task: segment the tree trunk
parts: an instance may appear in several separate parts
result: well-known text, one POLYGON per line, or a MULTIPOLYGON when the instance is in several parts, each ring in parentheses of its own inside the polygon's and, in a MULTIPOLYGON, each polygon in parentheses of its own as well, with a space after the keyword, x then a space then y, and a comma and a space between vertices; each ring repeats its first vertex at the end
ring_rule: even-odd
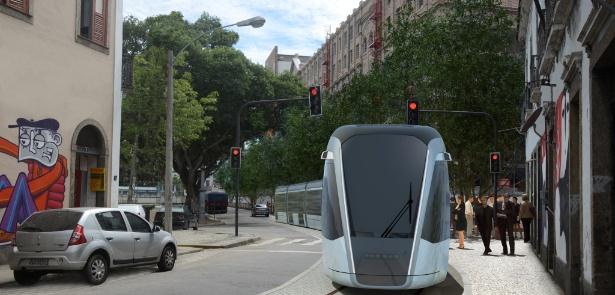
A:
POLYGON ((129 187, 127 203, 132 204, 134 199, 134 191, 136 184, 136 169, 137 155, 138 133, 136 133, 135 136, 133 145, 131 153, 130 174, 129 187))

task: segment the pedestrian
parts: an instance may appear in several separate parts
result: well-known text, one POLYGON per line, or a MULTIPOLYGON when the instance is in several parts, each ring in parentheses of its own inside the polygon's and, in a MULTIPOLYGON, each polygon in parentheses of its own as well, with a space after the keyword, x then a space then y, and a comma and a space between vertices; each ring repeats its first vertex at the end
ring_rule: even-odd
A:
POLYGON ((514 256, 515 247, 514 243, 513 230, 514 217, 515 213, 515 208, 513 203, 507 200, 503 196, 499 196, 495 205, 496 221, 496 225, 498 229, 500 238, 502 244, 503 250, 503 255, 507 255, 514 256), (510 246, 510 253, 508 250, 506 239, 507 234, 510 246))
POLYGON ((534 205, 529 201, 529 197, 527 195, 523 195, 522 199, 524 202, 520 205, 519 216, 522 222, 523 228, 524 233, 523 234, 524 243, 528 243, 530 240, 530 232, 531 224, 533 220, 536 216, 536 211, 534 205))
POLYGON ((494 209, 487 205, 487 197, 482 195, 481 200, 481 205, 475 209, 475 213, 478 229, 485 248, 483 255, 487 255, 491 252, 490 245, 491 234, 493 227, 494 209))
POLYGON ((515 216, 514 217, 513 230, 514 238, 516 239, 518 235, 520 239, 521 237, 520 219, 519 215, 520 205, 518 202, 518 199, 515 195, 511 198, 515 208, 514 212, 515 216))
POLYGON ((466 235, 469 237, 473 236, 474 220, 474 213, 473 206, 474 196, 469 196, 468 199, 465 204, 465 215, 467 223, 466 235))
POLYGON ((456 200, 456 205, 454 209, 454 218, 456 222, 455 229, 458 234, 459 244, 458 249, 464 249, 464 231, 466 230, 467 224, 465 213, 465 206, 463 202, 463 196, 457 196, 455 202, 456 200))

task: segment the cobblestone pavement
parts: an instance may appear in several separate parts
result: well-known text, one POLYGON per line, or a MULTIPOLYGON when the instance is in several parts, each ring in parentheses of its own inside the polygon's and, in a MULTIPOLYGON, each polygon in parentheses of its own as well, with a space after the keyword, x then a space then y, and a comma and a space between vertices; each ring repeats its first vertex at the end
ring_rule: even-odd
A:
POLYGON ((482 242, 478 237, 465 240, 465 249, 458 249, 455 239, 451 239, 451 243, 449 255, 449 264, 454 266, 462 275, 466 285, 471 284, 471 295, 492 294, 526 294, 555 295, 563 294, 562 290, 556 285, 551 276, 545 269, 533 251, 530 244, 517 239, 515 243, 515 256, 502 256, 502 246, 499 240, 491 239, 492 255, 482 256, 484 249, 482 242))

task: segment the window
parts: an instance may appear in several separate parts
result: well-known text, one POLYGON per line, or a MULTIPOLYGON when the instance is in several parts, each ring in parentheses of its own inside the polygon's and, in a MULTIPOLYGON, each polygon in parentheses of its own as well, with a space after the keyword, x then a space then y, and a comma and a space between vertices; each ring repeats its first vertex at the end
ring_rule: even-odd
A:
POLYGON ((95 215, 98 222, 101 227, 103 231, 127 231, 126 225, 122 216, 119 211, 110 211, 106 212, 99 213, 95 215))
POLYGON ((29 15, 29 0, 0 0, 0 5, 2 6, 6 6, 17 11, 27 15, 29 15))
POLYGON ((437 161, 434 167, 433 176, 427 203, 427 209, 425 214, 421 238, 432 243, 438 243, 446 239, 449 235, 449 222, 444 221, 449 214, 450 209, 447 205, 449 201, 448 172, 447 163, 443 161, 437 161))
POLYGON ((81 15, 79 27, 79 36, 89 40, 99 45, 106 47, 107 37, 107 26, 108 4, 108 0, 81 0, 81 10, 80 8, 81 15))
POLYGON ((336 182, 336 177, 333 160, 325 160, 323 182, 321 209, 322 233, 325 238, 329 240, 334 240, 343 236, 342 222, 340 206, 338 196, 338 190, 336 182))
POLYGON ((425 143, 416 137, 404 135, 390 134, 370 134, 366 135, 355 135, 351 137, 342 144, 343 168, 351 237, 380 238, 395 219, 397 213, 402 217, 391 229, 389 238, 414 239, 414 231, 420 198, 427 147, 425 143))
POLYGON ((27 232, 49 232, 71 230, 75 228, 82 215, 82 212, 66 211, 41 211, 30 216, 22 225, 20 230, 27 232))
POLYGON ((151 232, 151 228, 149 224, 141 218, 129 212, 125 212, 125 214, 131 227, 133 232, 149 233, 151 232))

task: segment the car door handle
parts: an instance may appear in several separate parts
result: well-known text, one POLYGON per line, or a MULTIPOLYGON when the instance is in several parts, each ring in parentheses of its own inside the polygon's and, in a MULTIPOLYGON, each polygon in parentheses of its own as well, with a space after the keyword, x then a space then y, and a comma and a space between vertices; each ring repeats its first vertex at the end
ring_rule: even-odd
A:
POLYGON ((138 238, 133 238, 137 241, 140 241, 142 239, 140 238, 136 237, 138 238))
POLYGON ((113 237, 106 237, 106 240, 110 241, 114 239, 113 237))

